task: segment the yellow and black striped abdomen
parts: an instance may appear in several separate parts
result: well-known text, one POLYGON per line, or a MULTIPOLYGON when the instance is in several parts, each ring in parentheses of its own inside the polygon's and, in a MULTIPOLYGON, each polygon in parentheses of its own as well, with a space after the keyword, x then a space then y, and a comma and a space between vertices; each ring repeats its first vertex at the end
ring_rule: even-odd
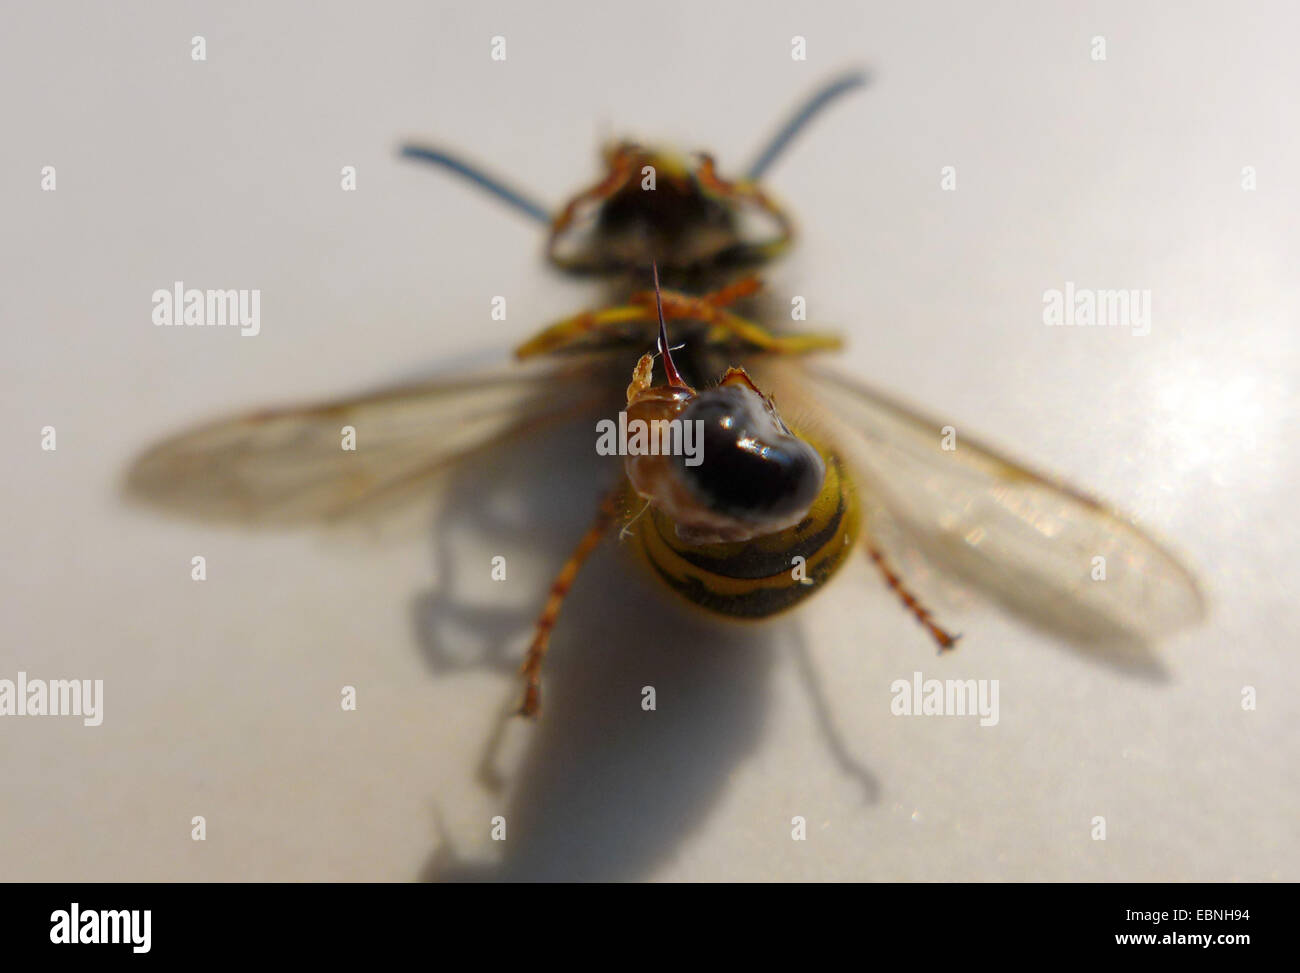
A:
POLYGON ((639 551, 662 581, 689 601, 716 613, 739 618, 761 618, 789 609, 820 589, 846 559, 858 535, 860 515, 856 495, 836 454, 819 448, 827 467, 821 492, 802 522, 783 531, 744 542, 700 545, 688 545, 677 536, 673 520, 655 509, 648 511, 636 536, 639 551), (795 579, 796 557, 803 557, 802 572, 808 582, 795 579))

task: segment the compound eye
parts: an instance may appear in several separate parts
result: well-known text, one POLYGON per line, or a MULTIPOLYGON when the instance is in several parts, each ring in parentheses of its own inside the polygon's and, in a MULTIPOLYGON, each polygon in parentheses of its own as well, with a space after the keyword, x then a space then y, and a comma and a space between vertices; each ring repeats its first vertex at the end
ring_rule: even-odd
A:
POLYGON ((695 467, 681 463, 683 479, 701 502, 720 514, 750 523, 788 519, 803 514, 820 493, 825 474, 825 463, 812 445, 791 435, 754 392, 736 387, 726 387, 703 392, 683 411, 682 420, 703 422, 703 444, 701 460, 695 467))

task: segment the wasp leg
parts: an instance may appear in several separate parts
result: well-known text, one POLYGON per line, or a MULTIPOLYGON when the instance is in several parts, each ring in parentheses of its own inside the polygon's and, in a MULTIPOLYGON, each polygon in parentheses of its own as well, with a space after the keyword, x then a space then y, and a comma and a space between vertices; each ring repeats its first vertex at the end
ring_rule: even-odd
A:
POLYGON ((562 604, 583 564, 597 546, 618 515, 618 499, 622 494, 622 483, 603 498, 597 515, 560 571, 552 585, 547 602, 536 624, 533 640, 519 671, 525 681, 523 699, 517 711, 518 715, 530 717, 536 716, 540 709, 540 677, 541 667, 549 644, 551 633, 557 621, 562 604))
MULTIPOLYGON (((764 352, 794 355, 839 348, 843 342, 838 335, 813 332, 778 336, 758 325, 725 309, 727 305, 758 290, 760 283, 758 277, 748 276, 728 286, 701 296, 692 296, 668 289, 661 292, 665 320, 688 319, 708 324, 715 339, 733 338, 764 352)), ((658 324, 658 316, 653 292, 638 292, 630 297, 628 304, 584 312, 551 325, 516 349, 516 358, 528 358, 575 344, 589 336, 630 323, 658 324)))
MULTIPOLYGON (((745 297, 751 296, 761 289, 762 281, 757 275, 751 274, 740 278, 734 282, 716 290, 700 295, 698 299, 715 307, 726 307, 745 297)), ((654 291, 636 292, 630 299, 630 303, 654 303, 654 291)), ((661 293, 687 297, 681 292, 668 290, 661 293)))
POLYGON ((552 352, 576 344, 589 335, 612 329, 621 324, 657 321, 653 307, 648 312, 645 307, 626 305, 584 312, 554 323, 515 349, 515 355, 519 360, 552 352))
POLYGON ((868 556, 878 569, 889 588, 893 590, 903 604, 929 633, 938 645, 941 651, 953 649, 961 635, 953 635, 933 622, 930 611, 922 605, 904 585, 899 575, 892 570, 882 552, 868 540, 864 542, 868 556))
POLYGON ((758 325, 715 304, 704 297, 693 297, 675 292, 663 292, 663 299, 665 318, 698 320, 711 326, 710 336, 716 340, 728 338, 737 339, 759 350, 771 353, 797 355, 815 351, 837 349, 843 344, 839 335, 812 332, 787 335, 776 335, 758 325))
POLYGON ((555 241, 559 234, 571 224, 579 209, 587 203, 603 201, 613 195, 629 178, 633 161, 633 154, 625 149, 619 148, 608 159, 609 170, 601 180, 572 199, 552 221, 551 236, 548 245, 548 255, 553 255, 555 241))

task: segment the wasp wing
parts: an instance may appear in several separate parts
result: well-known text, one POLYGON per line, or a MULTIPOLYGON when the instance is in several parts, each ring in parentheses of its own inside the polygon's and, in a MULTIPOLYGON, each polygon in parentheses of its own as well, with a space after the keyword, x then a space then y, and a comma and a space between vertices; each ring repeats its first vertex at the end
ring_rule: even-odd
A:
POLYGON ((920 414, 891 397, 821 366, 806 367, 802 386, 786 385, 808 400, 814 423, 824 427, 858 474, 867 512, 880 507, 927 558, 1023 615, 1054 630, 1089 641, 1112 640, 1148 641, 1201 620, 1206 607, 1193 575, 1163 545, 1121 515, 1059 481, 1027 469, 963 433, 952 450, 943 449, 943 422, 920 414))
POLYGON ((549 361, 532 368, 520 366, 470 377, 391 388, 368 395, 300 407, 273 409, 230 418, 179 434, 152 447, 134 462, 127 474, 127 494, 133 499, 199 519, 284 525, 331 519, 388 506, 414 494, 438 472, 472 453, 578 414, 610 395, 609 387, 593 380, 595 362, 588 360, 557 366, 549 361), (347 426, 354 430, 354 448, 347 448, 347 426))

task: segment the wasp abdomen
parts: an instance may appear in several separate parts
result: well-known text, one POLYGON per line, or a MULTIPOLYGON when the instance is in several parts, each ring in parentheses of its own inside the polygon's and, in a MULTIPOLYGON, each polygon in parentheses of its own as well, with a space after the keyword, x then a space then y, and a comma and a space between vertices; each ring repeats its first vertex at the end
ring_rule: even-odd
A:
POLYGON ((737 618, 761 618, 789 609, 820 589, 846 559, 858 534, 860 515, 855 493, 845 477, 839 459, 832 453, 819 453, 827 468, 820 492, 805 515, 797 524, 772 534, 740 542, 693 545, 679 536, 674 520, 658 509, 649 512, 644 526, 637 532, 641 555, 668 586, 693 603, 716 613, 737 618))

